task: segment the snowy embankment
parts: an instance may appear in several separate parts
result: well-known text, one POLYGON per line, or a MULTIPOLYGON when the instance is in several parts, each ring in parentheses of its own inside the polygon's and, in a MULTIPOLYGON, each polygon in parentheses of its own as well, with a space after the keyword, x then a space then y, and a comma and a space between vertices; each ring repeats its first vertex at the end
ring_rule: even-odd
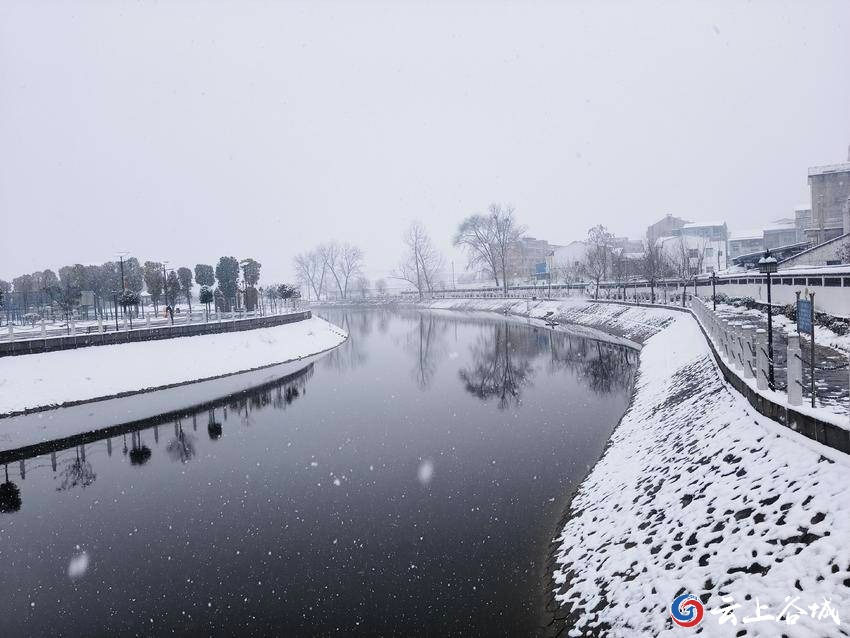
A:
POLYGON ((245 331, 67 350, 47 353, 0 358, 0 415, 36 410, 163 388, 254 370, 308 357, 335 347, 344 342, 347 336, 343 330, 319 318, 306 320, 284 325, 245 331))
POLYGON ((592 328, 639 343, 657 333, 671 322, 677 312, 662 307, 658 308, 601 303, 596 303, 585 298, 576 297, 562 299, 555 301, 528 301, 524 299, 448 299, 434 300, 427 303, 427 308, 469 311, 482 311, 515 314, 538 319, 550 318, 560 322, 592 328))
POLYGON ((850 615, 850 460, 759 415, 723 381, 694 318, 682 314, 644 346, 633 401, 600 460, 580 486, 572 502, 569 517, 556 542, 553 564, 556 600, 574 624, 569 635, 653 636, 682 634, 670 619, 669 603, 682 592, 699 596, 706 608, 701 633, 714 636, 847 636, 850 615), (828 613, 813 619, 811 605, 818 605, 813 615, 820 616, 825 599, 837 610, 841 626, 828 613), (736 623, 713 611, 733 604, 736 623), (790 612, 778 617, 789 602, 795 603, 790 612))
POLYGON ((576 491, 564 524, 552 544, 551 568, 556 625, 549 628, 554 635, 566 623, 565 634, 573 636, 675 636, 691 631, 673 625, 669 610, 674 597, 684 593, 696 595, 705 606, 705 616, 696 631, 709 636, 786 636, 790 638, 850 635, 850 457, 812 441, 758 414, 722 377, 694 317, 669 309, 594 303, 584 299, 541 302, 454 299, 431 302, 428 307, 517 313, 539 318, 549 313, 560 321, 592 327, 644 342, 632 403, 615 431, 605 452, 576 491), (731 614, 714 613, 728 607, 731 614))

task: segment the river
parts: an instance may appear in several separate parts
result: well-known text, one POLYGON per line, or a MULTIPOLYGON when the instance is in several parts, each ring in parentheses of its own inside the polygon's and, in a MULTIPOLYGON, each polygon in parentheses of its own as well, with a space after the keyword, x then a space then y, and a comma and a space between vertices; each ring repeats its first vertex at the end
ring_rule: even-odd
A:
POLYGON ((547 550, 573 490, 600 456, 611 431, 627 408, 637 356, 631 349, 506 317, 445 312, 325 309, 316 313, 348 329, 351 338, 341 347, 294 374, 254 390, 153 419, 49 443, 24 452, 0 452, 0 579, 0 635, 285 635, 374 634, 534 635, 540 626, 547 550))

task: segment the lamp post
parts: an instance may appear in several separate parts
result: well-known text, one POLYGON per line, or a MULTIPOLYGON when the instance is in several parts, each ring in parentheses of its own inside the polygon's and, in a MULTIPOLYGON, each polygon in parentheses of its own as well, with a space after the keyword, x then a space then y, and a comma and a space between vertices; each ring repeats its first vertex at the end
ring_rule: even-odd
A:
POLYGON ((773 342, 772 325, 771 284, 771 274, 776 273, 778 268, 777 260, 773 258, 768 248, 758 263, 760 272, 766 275, 767 281, 767 306, 768 328, 768 385, 771 390, 775 390, 774 377, 773 342))
MULTIPOLYGON (((171 272, 175 269, 166 269, 166 265, 170 262, 166 261, 161 262, 162 267, 163 283, 163 294, 167 307, 168 303, 167 280, 166 271, 171 272)), ((172 327, 174 323, 174 311, 172 306, 170 320, 172 327)), ((176 300, 173 301, 176 303, 176 300)))
POLYGON ((713 309, 716 313, 716 284, 717 276, 715 271, 712 271, 710 276, 712 287, 712 293, 713 309))

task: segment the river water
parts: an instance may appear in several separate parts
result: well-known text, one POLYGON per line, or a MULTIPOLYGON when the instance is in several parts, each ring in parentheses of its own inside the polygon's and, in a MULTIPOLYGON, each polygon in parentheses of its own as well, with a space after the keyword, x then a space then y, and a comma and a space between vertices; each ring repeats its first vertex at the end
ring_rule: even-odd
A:
POLYGON ((534 635, 540 626, 547 550, 571 493, 597 459, 628 402, 637 355, 626 348, 498 316, 426 311, 328 310, 317 313, 351 331, 349 342, 296 374, 252 391, 127 427, 45 445, 26 453, 0 452, 0 632, 1 636, 194 634, 201 635, 534 635))

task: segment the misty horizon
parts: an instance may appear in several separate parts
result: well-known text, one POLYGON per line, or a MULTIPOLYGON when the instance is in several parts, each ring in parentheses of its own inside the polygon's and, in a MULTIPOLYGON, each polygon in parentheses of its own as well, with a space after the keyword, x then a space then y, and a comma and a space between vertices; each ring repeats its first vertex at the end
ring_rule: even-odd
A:
POLYGON ((177 5, 73 3, 49 6, 10 2, 0 7, 0 205, 4 222, 0 279, 72 263, 104 263, 123 250, 143 261, 169 260, 173 265, 215 264, 220 256, 253 257, 263 264, 263 281, 294 281, 293 256, 325 241, 349 242, 363 248, 365 277, 389 279, 402 253, 401 237, 412 221, 421 220, 449 265, 462 274, 467 260, 450 242, 460 220, 496 202, 512 206, 528 234, 559 245, 583 239, 591 226, 602 223, 615 235, 641 239, 647 226, 669 213, 693 221, 724 220, 732 231, 762 227, 808 203, 807 167, 848 161, 850 88, 846 75, 850 6, 840 2, 797 3, 643 4, 496 5, 264 4, 177 5))

